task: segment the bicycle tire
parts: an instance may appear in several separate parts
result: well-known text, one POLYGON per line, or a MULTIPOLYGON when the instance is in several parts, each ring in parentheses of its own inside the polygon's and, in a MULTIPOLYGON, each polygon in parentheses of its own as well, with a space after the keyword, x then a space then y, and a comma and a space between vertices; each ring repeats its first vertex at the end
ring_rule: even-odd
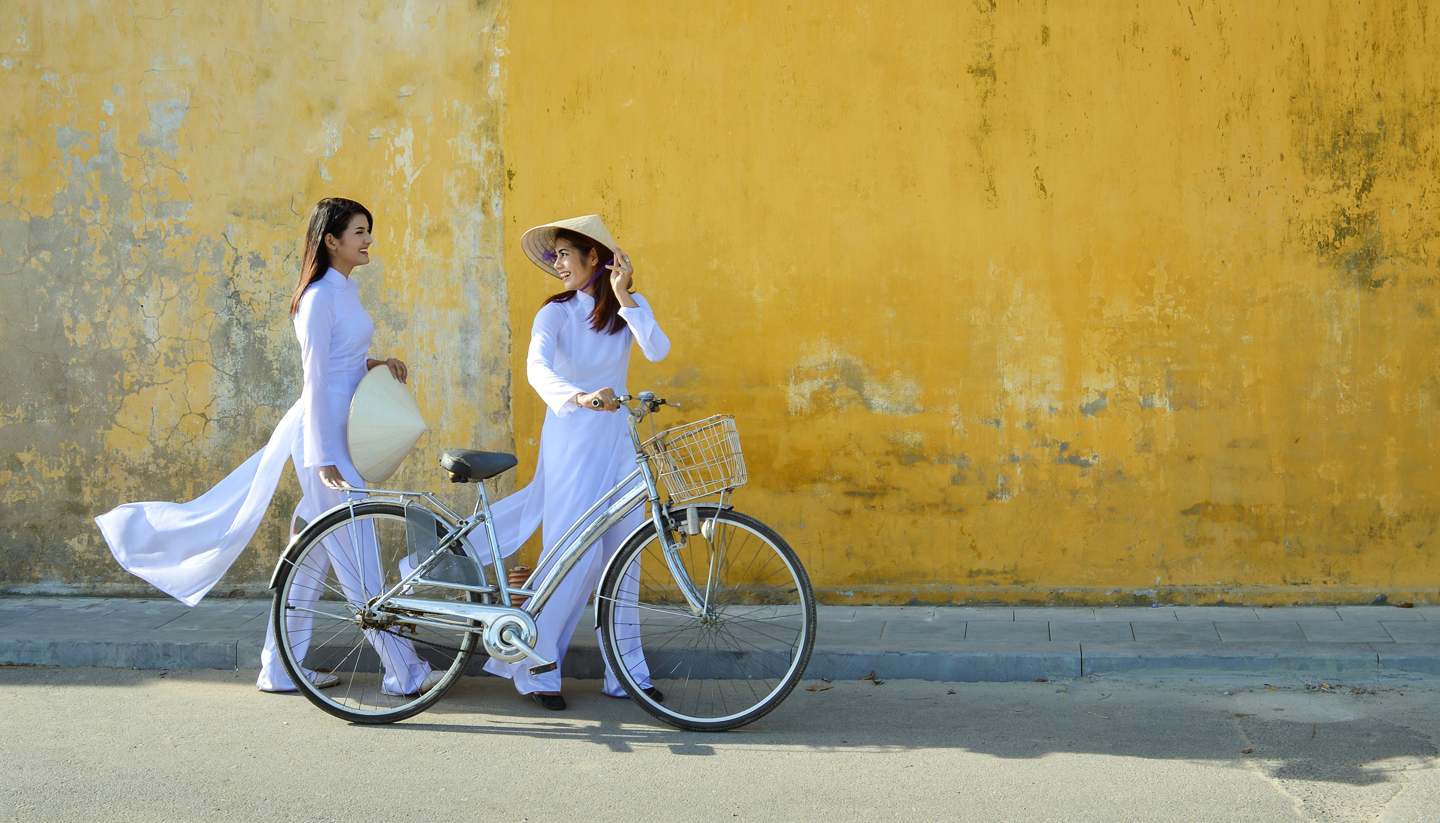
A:
MULTIPOLYGON (((403 525, 406 513, 404 505, 383 501, 364 501, 347 508, 333 511, 308 529, 303 543, 287 551, 287 557, 295 558, 285 565, 278 577, 271 608, 271 624, 285 669, 300 693, 310 702, 327 713, 355 724, 381 724, 397 722, 421 713, 438 701, 463 674, 480 641, 474 633, 460 634, 457 646, 443 646, 436 643, 426 643, 431 647, 454 653, 440 682, 428 692, 419 694, 390 710, 354 711, 329 698, 303 674, 303 661, 296 661, 288 636, 285 604, 291 601, 289 593, 309 552, 326 550, 319 543, 346 522, 379 517, 397 518, 403 525)), ((472 592, 455 592, 471 602, 486 603, 484 595, 472 592)), ((448 532, 448 526, 436 515, 437 534, 441 536, 448 532)), ((447 548, 451 553, 464 556, 463 548, 458 542, 447 548)))
MULTIPOLYGON (((747 725, 770 713, 788 697, 803 676, 813 650, 817 625, 813 590, 806 571, 791 547, 770 527, 748 515, 714 506, 696 506, 699 521, 712 521, 712 534, 722 527, 742 529, 755 539, 763 542, 780 560, 791 577, 784 586, 792 586, 798 606, 781 620, 799 619, 800 625, 783 675, 761 696, 751 688, 758 700, 736 712, 727 710, 722 715, 712 716, 682 711, 684 696, 667 689, 664 701, 653 698, 625 658, 635 656, 633 651, 622 650, 621 643, 644 637, 644 629, 620 619, 620 611, 628 605, 620 588, 632 565, 642 578, 644 558, 635 559, 649 548, 661 546, 653 522, 646 525, 619 549, 598 590, 596 614, 601 633, 601 646, 605 659, 630 698, 655 718, 679 728, 696 731, 723 731, 747 725), (635 635, 625 635, 620 626, 636 626, 635 635)), ((727 659, 737 661, 753 653, 723 639, 715 641, 708 653, 723 670, 727 659)), ((664 644, 673 641, 676 629, 669 632, 670 639, 651 646, 677 660, 676 650, 664 651, 664 644)), ((683 524, 683 513, 672 514, 671 531, 678 531, 683 524)), ((640 600, 636 611, 665 611, 640 600)), ((704 679, 687 675, 684 681, 687 690, 693 678, 704 690, 704 679)), ((688 663, 693 666, 703 652, 697 645, 688 663)), ((668 620, 682 620, 674 610, 668 620)), ((737 675, 748 670, 737 663, 737 675)), ((734 681, 716 677, 715 684, 734 681)), ((715 630, 715 637, 722 637, 724 629, 715 630)), ((748 605, 741 608, 762 609, 767 607, 748 605)), ((782 644, 787 641, 783 635, 777 638, 782 644)), ((688 662, 680 658, 677 667, 688 662)), ((724 694, 719 686, 714 694, 724 694)))

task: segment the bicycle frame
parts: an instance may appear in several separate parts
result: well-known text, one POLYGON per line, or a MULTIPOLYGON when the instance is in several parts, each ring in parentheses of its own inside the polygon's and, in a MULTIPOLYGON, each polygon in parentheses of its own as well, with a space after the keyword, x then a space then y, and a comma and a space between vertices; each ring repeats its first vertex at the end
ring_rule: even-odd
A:
MULTIPOLYGON (((498 594, 501 607, 470 606, 472 614, 502 615, 523 612, 530 623, 543 609, 568 574, 591 547, 624 518, 648 501, 651 506, 651 519, 663 544, 666 563, 692 614, 703 615, 708 606, 706 593, 700 592, 678 558, 678 548, 671 539, 667 523, 668 509, 661 502, 657 481, 642 448, 635 424, 646 414, 622 404, 636 458, 636 467, 605 493, 569 526, 557 543, 554 562, 548 562, 545 574, 532 586, 537 570, 522 588, 509 587, 484 481, 479 482, 475 512, 463 517, 430 493, 396 489, 357 489, 363 500, 394 498, 408 505, 410 500, 422 501, 445 521, 449 531, 437 541, 437 549, 383 593, 366 604, 365 610, 372 615, 381 615, 385 606, 416 582, 474 592, 498 594), (483 525, 491 555, 486 564, 477 557, 472 558, 482 568, 489 564, 495 571, 494 585, 475 586, 423 580, 426 573, 448 555, 445 550, 483 525), (529 598, 523 606, 515 607, 513 597, 529 598)), ((472 627, 408 617, 408 621, 482 634, 486 626, 472 627)), ((313 522, 324 522, 331 513, 351 508, 361 501, 352 499, 325 512, 313 522)), ((284 552, 270 583, 275 588, 281 568, 290 554, 284 552)), ((646 526, 642 524, 625 537, 627 541, 646 526)), ((306 527, 292 545, 299 544, 306 527)))

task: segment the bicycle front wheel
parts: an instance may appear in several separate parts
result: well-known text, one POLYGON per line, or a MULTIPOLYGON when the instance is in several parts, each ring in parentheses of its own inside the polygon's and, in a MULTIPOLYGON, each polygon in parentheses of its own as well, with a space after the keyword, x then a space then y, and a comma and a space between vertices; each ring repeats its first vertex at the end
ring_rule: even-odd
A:
MULTIPOLYGON (((294 684, 308 700, 328 713, 355 723, 390 723, 409 717, 431 706, 461 676, 479 640, 472 633, 403 623, 378 624, 365 618, 365 603, 396 585, 402 578, 408 553, 406 507, 392 502, 366 501, 328 514, 282 562, 271 617, 281 659, 294 684), (422 693, 420 687, 433 670, 443 673, 438 683, 422 693)), ((405 596, 483 602, 481 594, 418 583, 405 596)), ((448 550, 455 558, 441 562, 461 569, 471 562, 457 543, 448 550)), ((443 536, 449 529, 435 514, 423 509, 419 516, 433 519, 436 535, 443 536)))
POLYGON ((597 594, 597 613, 605 659, 632 699, 657 718, 681 728, 703 731, 729 730, 760 719, 783 701, 801 679, 814 645, 816 622, 815 602, 808 576, 792 549, 768 526, 744 514, 712 506, 700 506, 691 524, 700 526, 696 535, 685 534, 685 511, 676 511, 671 528, 672 541, 678 544, 671 560, 652 522, 621 547, 597 594), (702 613, 695 613, 682 595, 676 572, 687 579, 706 604, 702 613))

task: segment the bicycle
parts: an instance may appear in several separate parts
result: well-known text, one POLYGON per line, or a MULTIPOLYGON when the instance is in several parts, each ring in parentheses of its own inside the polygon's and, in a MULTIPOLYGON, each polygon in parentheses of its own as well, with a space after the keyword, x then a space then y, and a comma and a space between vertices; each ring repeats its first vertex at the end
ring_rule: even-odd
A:
POLYGON ((434 705, 466 670, 477 647, 505 662, 529 661, 534 675, 557 667, 536 653, 536 618, 564 577, 610 528, 647 503, 650 516, 627 536, 601 573, 594 600, 602 653, 631 699, 660 721, 688 730, 717 731, 739 727, 763 717, 785 699, 800 680, 813 649, 816 629, 815 598, 804 566, 782 537, 760 521, 734 510, 727 498, 748 479, 733 417, 718 415, 664 430, 642 441, 637 424, 668 403, 650 392, 619 396, 635 452, 636 467, 578 518, 557 541, 557 561, 537 568, 519 588, 508 584, 484 482, 518 465, 512 454, 466 450, 445 451, 440 460, 453 482, 477 483, 475 511, 462 517, 429 492, 366 488, 305 526, 282 554, 270 581, 274 596, 271 617, 284 665, 305 698, 330 714, 359 724, 402 721, 434 705), (379 650, 407 642, 443 675, 436 687, 419 694, 390 694, 379 650), (363 592, 347 591, 332 566, 353 561, 363 592), (320 689, 303 674, 306 667, 339 675, 340 684, 320 689), (489 557, 472 557, 468 536, 479 530, 487 537, 489 557))

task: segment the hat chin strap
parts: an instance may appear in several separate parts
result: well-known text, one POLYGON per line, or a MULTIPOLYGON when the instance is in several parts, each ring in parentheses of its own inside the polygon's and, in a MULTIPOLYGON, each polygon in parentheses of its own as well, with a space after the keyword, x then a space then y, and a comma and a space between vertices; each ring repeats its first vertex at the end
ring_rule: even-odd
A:
POLYGON ((601 271, 598 265, 595 271, 583 286, 576 290, 578 291, 587 291, 597 280, 601 271))

